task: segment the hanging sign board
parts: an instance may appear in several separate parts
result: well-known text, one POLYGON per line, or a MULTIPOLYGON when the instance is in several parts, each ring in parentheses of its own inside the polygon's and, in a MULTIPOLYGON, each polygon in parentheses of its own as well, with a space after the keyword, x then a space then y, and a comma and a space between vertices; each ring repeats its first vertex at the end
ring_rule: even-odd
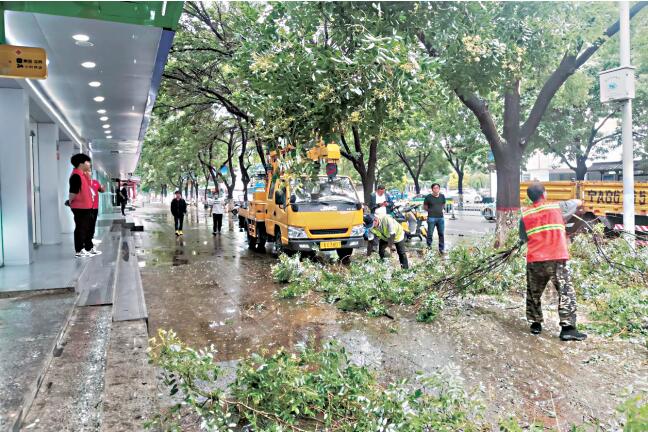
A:
POLYGON ((47 56, 45 50, 41 48, 26 47, 7 45, 0 45, 0 77, 17 78, 43 79, 47 78, 47 56))
POLYGON ((601 72, 599 73, 600 81, 600 99, 601 103, 626 100, 635 98, 634 67, 621 67, 601 72))

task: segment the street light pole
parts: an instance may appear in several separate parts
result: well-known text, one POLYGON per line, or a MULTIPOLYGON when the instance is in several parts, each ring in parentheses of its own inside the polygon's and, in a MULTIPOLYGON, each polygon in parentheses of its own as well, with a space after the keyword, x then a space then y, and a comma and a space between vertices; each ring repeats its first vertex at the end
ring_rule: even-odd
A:
MULTIPOLYGON (((622 102, 622 150, 623 172, 623 223, 625 231, 634 234, 635 230, 634 180, 634 165, 632 119, 632 99, 628 98, 622 102)), ((629 1, 620 1, 620 67, 630 67, 631 63, 630 52, 630 32, 629 1)), ((631 237, 631 244, 635 245, 631 237)))

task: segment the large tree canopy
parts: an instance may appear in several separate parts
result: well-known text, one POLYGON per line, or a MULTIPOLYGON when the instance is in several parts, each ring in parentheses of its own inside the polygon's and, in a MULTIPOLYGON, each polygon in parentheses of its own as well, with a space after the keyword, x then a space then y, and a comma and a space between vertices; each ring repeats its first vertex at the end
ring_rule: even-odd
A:
MULTIPOLYGON (((497 167, 499 221, 510 225, 518 214, 520 166, 532 140, 542 147, 559 146, 555 134, 571 122, 584 138, 608 116, 605 108, 594 106, 595 88, 589 85, 586 99, 571 107, 562 102, 571 91, 585 88, 578 82, 589 81, 597 69, 595 63, 581 73, 577 71, 611 44, 607 41, 618 33, 617 10, 613 4, 566 2, 376 2, 330 2, 212 3, 186 2, 179 32, 167 66, 158 112, 161 118, 179 112, 195 116, 206 110, 225 113, 238 128, 237 135, 253 142, 262 161, 267 148, 291 145, 301 152, 321 139, 340 143, 344 156, 361 179, 366 198, 374 187, 378 170, 383 176, 396 155, 415 182, 432 156, 443 154, 456 171, 484 159, 484 140, 490 146, 497 167), (549 129, 543 119, 556 119, 557 128, 549 129), (586 110, 566 114, 564 110, 586 106, 586 110), (429 142, 438 144, 438 151, 430 153, 429 142), (421 134, 434 137, 421 140, 421 134)), ((646 4, 642 2, 632 5, 631 16, 637 15, 646 4)), ((565 157, 578 165, 578 155, 565 157)), ((568 153, 567 147, 555 148, 557 152, 568 153)), ((594 141, 604 138, 596 133, 594 141)))

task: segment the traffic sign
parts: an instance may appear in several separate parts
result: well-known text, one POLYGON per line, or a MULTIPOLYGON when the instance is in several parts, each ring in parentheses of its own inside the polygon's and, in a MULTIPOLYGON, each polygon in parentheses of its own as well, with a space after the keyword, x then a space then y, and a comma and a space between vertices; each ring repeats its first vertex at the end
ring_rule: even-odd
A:
POLYGON ((46 51, 42 48, 27 47, 7 45, 0 45, 0 77, 17 78, 43 79, 47 78, 47 58, 46 51))

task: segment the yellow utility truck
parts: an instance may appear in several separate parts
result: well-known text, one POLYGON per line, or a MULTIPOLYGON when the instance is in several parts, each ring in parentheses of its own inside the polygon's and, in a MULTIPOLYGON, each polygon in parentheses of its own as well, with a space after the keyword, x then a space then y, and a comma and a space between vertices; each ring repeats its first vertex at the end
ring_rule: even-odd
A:
POLYGON ((307 156, 318 168, 325 162, 326 175, 304 176, 295 176, 283 171, 281 161, 282 154, 275 152, 268 154, 268 170, 264 187, 256 189, 247 207, 240 210, 239 214, 245 221, 249 248, 264 247, 266 242, 274 242, 273 252, 277 254, 281 252, 298 252, 307 253, 319 250, 336 250, 340 259, 350 256, 353 250, 362 246, 364 232, 362 204, 349 177, 337 175, 337 164, 340 159, 340 147, 336 144, 325 144, 322 142, 308 151, 307 156))

